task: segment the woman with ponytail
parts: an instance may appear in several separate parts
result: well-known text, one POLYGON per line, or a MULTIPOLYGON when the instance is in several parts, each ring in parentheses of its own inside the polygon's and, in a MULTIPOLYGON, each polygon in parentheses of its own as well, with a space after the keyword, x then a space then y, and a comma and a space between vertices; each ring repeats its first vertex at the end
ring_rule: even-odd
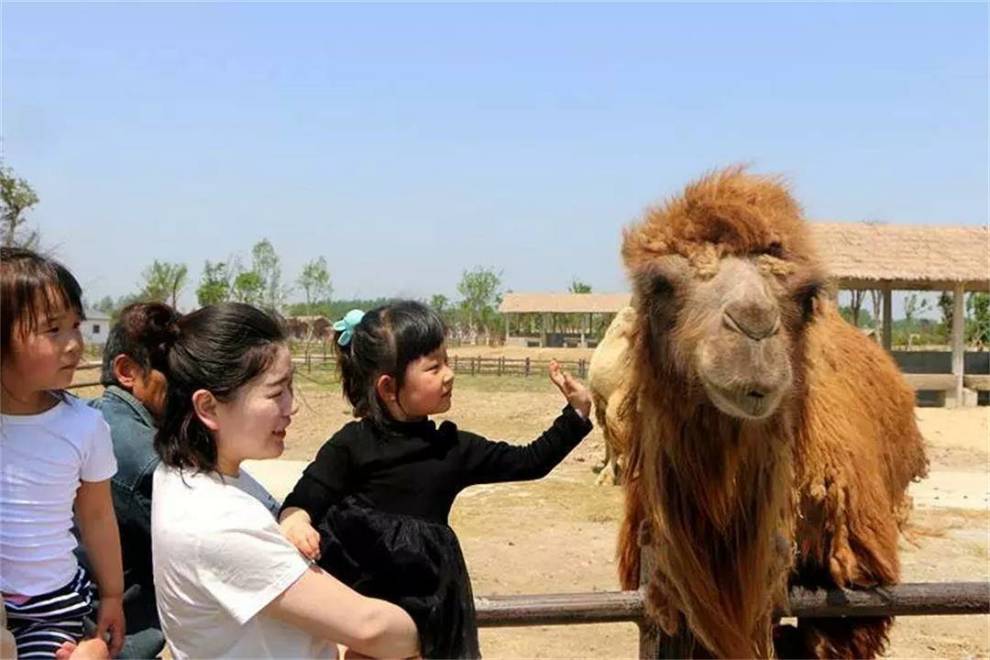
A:
POLYGON ((285 333, 277 319, 246 304, 228 303, 203 308, 179 319, 166 357, 168 386, 164 414, 154 443, 162 463, 155 472, 152 511, 153 562, 160 618, 171 653, 174 658, 335 658, 337 642, 369 656, 407 657, 418 653, 418 640, 414 623, 402 609, 385 602, 363 597, 309 562, 281 534, 271 506, 272 497, 240 467, 243 460, 275 458, 281 455, 294 408, 293 371, 285 333))

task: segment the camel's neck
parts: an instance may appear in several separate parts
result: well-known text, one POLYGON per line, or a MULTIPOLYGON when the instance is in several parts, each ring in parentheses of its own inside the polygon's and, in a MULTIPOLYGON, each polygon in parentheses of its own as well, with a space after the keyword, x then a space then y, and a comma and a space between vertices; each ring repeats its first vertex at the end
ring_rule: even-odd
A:
POLYGON ((708 403, 684 406, 691 393, 671 387, 669 382, 656 382, 651 393, 657 405, 644 406, 641 415, 643 446, 641 469, 659 535, 656 551, 660 567, 696 632, 706 631, 702 639, 721 655, 767 654, 766 621, 784 584, 789 563, 793 424, 786 406, 772 419, 757 425, 727 417, 708 403))

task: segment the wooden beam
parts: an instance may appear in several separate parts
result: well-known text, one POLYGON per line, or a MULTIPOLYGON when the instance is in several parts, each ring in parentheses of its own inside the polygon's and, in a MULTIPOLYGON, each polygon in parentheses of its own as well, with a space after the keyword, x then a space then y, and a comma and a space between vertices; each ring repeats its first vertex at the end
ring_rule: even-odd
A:
POLYGON ((941 280, 922 280, 900 279, 881 280, 854 278, 835 278, 836 286, 841 289, 882 289, 885 284, 890 285, 893 290, 928 291, 947 291, 952 290, 960 283, 966 291, 990 292, 990 278, 983 280, 974 280, 961 282, 941 280))
MULTIPOLYGON (((837 589, 831 590, 810 590, 795 588, 790 591, 788 611, 776 611, 777 615, 815 618, 895 616, 966 615, 990 613, 990 582, 956 582, 952 583, 908 583, 866 590, 837 589)), ((642 621, 646 616, 642 590, 632 591, 476 597, 475 602, 479 627, 539 626, 642 621)))
POLYGON ((883 346, 889 353, 892 349, 892 290, 889 284, 883 286, 883 319, 882 323, 883 341, 883 346))
POLYGON ((965 343, 964 333, 965 321, 965 310, 964 301, 965 291, 961 284, 954 287, 952 334, 952 373, 956 380, 955 387, 955 398, 957 406, 961 406, 963 402, 964 357, 965 343))

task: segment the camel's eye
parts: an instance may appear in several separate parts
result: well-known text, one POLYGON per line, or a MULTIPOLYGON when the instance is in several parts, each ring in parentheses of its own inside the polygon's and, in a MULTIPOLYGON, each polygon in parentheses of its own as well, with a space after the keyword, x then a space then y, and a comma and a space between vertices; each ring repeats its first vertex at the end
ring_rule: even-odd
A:
POLYGON ((673 286, 668 278, 658 274, 654 274, 651 279, 651 297, 655 299, 668 298, 672 296, 674 292, 673 286))
POLYGON ((763 252, 763 254, 779 259, 784 259, 784 249, 782 243, 778 241, 774 241, 767 246, 763 252))

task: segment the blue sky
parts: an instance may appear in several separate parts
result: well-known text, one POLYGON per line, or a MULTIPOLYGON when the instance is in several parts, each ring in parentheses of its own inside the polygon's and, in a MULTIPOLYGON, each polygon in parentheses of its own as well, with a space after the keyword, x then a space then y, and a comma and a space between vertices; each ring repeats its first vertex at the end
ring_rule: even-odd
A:
POLYGON ((31 216, 46 242, 77 273, 90 300, 136 291, 142 269, 155 258, 188 263, 193 281, 182 301, 190 307, 203 262, 248 254, 256 240, 269 237, 283 260, 284 280, 294 281, 304 262, 321 255, 330 263, 336 297, 454 293, 461 271, 480 264, 502 270, 505 288, 520 291, 563 290, 574 275, 605 292, 627 288, 618 254, 621 229, 647 207, 711 168, 744 160, 757 171, 785 173, 812 219, 934 224, 988 223, 988 16, 985 4, 629 4, 625 5, 87 4, 4 4, 2 8, 2 122, 4 161, 34 186, 42 201, 31 216))

